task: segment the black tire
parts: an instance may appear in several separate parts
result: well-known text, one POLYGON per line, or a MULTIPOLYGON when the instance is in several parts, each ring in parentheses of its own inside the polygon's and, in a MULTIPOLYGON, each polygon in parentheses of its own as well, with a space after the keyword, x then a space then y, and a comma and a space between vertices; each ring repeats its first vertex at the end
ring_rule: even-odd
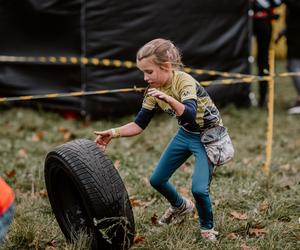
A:
POLYGON ((126 189, 119 175, 112 162, 99 148, 93 141, 82 139, 78 139, 59 146, 47 154, 45 161, 45 181, 50 203, 58 223, 63 233, 68 240, 72 242, 77 240, 80 232, 85 231, 91 236, 92 242, 91 249, 128 249, 132 245, 135 231, 133 212, 131 207, 126 189))

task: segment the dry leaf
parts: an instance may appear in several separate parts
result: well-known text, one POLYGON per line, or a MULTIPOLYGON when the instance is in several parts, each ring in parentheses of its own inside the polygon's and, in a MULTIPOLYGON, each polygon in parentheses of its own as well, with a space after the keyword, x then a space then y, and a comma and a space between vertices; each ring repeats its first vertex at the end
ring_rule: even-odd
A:
POLYGON ((191 174, 192 172, 192 168, 190 167, 190 163, 186 162, 184 163, 180 166, 180 168, 181 170, 186 173, 191 174))
POLYGON ((64 127, 59 127, 58 130, 60 133, 64 133, 69 132, 69 129, 64 127))
POLYGON ((145 208, 149 206, 156 201, 156 198, 149 199, 143 200, 138 199, 134 197, 130 197, 130 200, 129 198, 132 207, 141 207, 145 208))
POLYGON ((247 214, 245 213, 240 213, 236 211, 232 211, 231 213, 230 211, 230 215, 235 219, 242 220, 247 220, 248 218, 247 214))
POLYGON ((249 246, 245 243, 241 245, 241 250, 257 250, 257 248, 253 246, 249 246))
POLYGON ((121 165, 121 161, 120 160, 116 160, 114 163, 115 168, 118 170, 119 170, 121 165))
POLYGON ((76 138, 76 136, 71 132, 67 132, 63 134, 64 142, 66 142, 76 138))
POLYGON ((153 199, 147 199, 147 200, 143 202, 143 206, 141 207, 145 208, 149 206, 154 203, 157 199, 155 198, 151 198, 153 199))
POLYGON ((130 200, 130 203, 132 207, 138 207, 142 206, 142 204, 141 200, 138 199, 134 197, 132 197, 128 200, 130 200))
POLYGON ((63 138, 64 142, 66 142, 72 139, 75 139, 76 137, 69 129, 64 127, 60 127, 59 129, 58 127, 58 131, 63 134, 63 138))
POLYGON ((57 250, 56 246, 54 245, 56 244, 55 240, 52 240, 46 243, 46 245, 45 250, 57 250))
POLYGON ((156 214, 153 214, 152 218, 151 216, 151 224, 153 225, 157 225, 158 223, 158 216, 156 214))
POLYGON ((267 233, 266 229, 262 228, 250 228, 248 233, 249 233, 250 236, 253 236, 258 237, 266 234, 267 233))
POLYGON ((5 175, 9 178, 12 178, 16 176, 16 171, 17 170, 13 169, 9 171, 5 171, 5 175))
POLYGON ((48 197, 48 194, 46 189, 43 189, 39 191, 39 195, 42 197, 48 197))
POLYGON ((189 189, 185 187, 181 187, 180 186, 179 191, 184 197, 189 197, 189 189))
POLYGON ((36 142, 42 140, 44 136, 44 132, 43 131, 39 131, 34 134, 33 135, 31 139, 32 141, 36 142))
POLYGON ((18 157, 22 158, 26 158, 27 156, 27 151, 26 150, 22 148, 23 149, 19 149, 17 155, 18 157))
POLYGON ((269 204, 267 200, 264 200, 264 201, 260 203, 259 208, 260 211, 264 212, 268 210, 269 206, 269 204))
POLYGON ((237 239, 238 238, 238 234, 233 232, 228 234, 227 235, 226 237, 230 239, 237 239))
POLYGON ((136 244, 137 244, 145 240, 145 237, 140 235, 136 235, 134 238, 133 243, 136 244))
POLYGON ((251 163, 251 158, 243 158, 242 161, 244 165, 249 165, 247 164, 251 163))
POLYGON ((143 177, 142 179, 144 183, 147 187, 150 187, 149 179, 147 177, 143 177))
POLYGON ((289 171, 290 169, 290 164, 287 163, 287 164, 282 165, 278 168, 281 170, 285 171, 289 171))

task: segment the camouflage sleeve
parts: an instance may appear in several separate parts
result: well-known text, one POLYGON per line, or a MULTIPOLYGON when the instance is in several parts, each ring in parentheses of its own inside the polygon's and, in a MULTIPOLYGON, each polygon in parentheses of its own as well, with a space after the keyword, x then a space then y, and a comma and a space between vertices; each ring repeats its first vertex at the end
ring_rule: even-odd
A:
POLYGON ((145 96, 143 101, 142 108, 144 108, 148 110, 153 110, 156 106, 156 101, 155 97, 149 96, 145 96))

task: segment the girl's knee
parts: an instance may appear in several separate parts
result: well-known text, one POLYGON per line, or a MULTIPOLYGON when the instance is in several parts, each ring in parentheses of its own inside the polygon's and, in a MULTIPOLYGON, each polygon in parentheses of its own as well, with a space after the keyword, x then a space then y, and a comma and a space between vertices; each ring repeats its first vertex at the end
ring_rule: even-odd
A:
POLYGON ((197 188, 193 187, 192 189, 192 193, 195 198, 199 197, 199 198, 208 196, 209 195, 209 191, 208 187, 199 187, 197 188))
POLYGON ((162 183, 161 179, 157 178, 156 176, 152 175, 149 180, 150 183, 152 187, 156 189, 160 187, 162 184, 162 183))

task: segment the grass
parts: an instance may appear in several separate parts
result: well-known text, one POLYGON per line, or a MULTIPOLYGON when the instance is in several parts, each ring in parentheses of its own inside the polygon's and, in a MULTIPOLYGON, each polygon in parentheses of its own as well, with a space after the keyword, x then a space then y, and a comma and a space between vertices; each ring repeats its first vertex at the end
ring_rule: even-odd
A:
MULTIPOLYGON (((211 186, 211 194, 214 206, 215 226, 221 235, 217 244, 200 240, 196 214, 182 224, 161 228, 152 224, 151 219, 162 214, 167 205, 164 199, 149 186, 148 179, 162 151, 177 128, 176 122, 164 114, 156 116, 142 135, 130 138, 123 138, 112 141, 107 151, 108 156, 119 166, 119 171, 131 197, 139 202, 133 207, 136 224, 136 232, 142 241, 135 244, 132 249, 273 249, 300 249, 300 229, 299 225, 300 209, 299 198, 300 136, 299 116, 289 116, 286 112, 287 105, 296 96, 290 78, 277 79, 276 89, 273 147, 272 163, 269 177, 265 176, 261 170, 265 155, 265 147, 267 111, 254 107, 247 109, 239 109, 229 106, 221 110, 224 123, 229 129, 236 151, 236 156, 234 162, 217 170, 211 186), (243 216, 243 220, 236 218, 243 216)), ((93 131, 117 126, 132 120, 134 115, 117 119, 88 122, 75 120, 66 120, 57 114, 44 111, 18 108, 1 111, 0 126, 0 175, 4 177, 15 190, 16 198, 15 217, 5 241, 0 249, 77 249, 87 249, 90 241, 83 235, 76 244, 67 244, 52 213, 45 189, 43 170, 45 156, 52 148, 74 138, 83 138, 94 139, 93 131)), ((191 177, 194 159, 190 159, 173 177, 172 181, 181 192, 190 197, 191 177)), ((277 70, 284 71, 283 63, 278 63, 277 70)), ((253 89, 258 88, 255 83, 253 89)))

